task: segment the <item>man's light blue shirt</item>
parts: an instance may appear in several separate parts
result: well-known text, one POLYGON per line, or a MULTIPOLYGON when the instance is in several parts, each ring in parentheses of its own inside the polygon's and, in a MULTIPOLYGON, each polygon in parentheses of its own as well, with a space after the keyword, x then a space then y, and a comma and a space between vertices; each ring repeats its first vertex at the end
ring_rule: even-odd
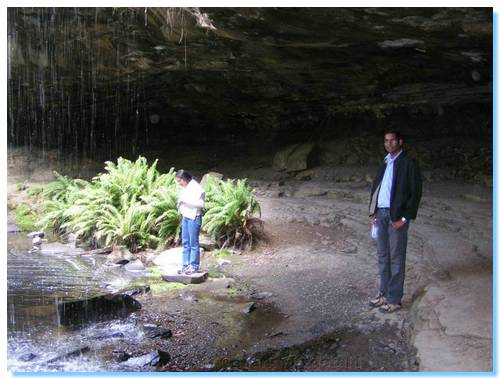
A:
POLYGON ((381 183, 379 192, 378 197, 377 208, 390 208, 391 194, 393 179, 393 170, 394 162, 399 156, 403 152, 401 150, 393 159, 389 153, 384 159, 386 163, 386 167, 384 175, 381 183))

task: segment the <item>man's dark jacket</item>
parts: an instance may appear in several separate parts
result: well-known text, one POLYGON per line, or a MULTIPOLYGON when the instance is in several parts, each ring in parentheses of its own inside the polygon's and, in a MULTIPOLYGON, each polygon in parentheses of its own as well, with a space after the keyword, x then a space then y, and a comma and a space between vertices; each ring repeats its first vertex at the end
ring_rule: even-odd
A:
MULTIPOLYGON (((407 219, 416 219, 418 208, 422 193, 422 181, 419 169, 417 163, 412 159, 407 157, 405 152, 403 151, 394 162, 393 171, 393 180, 391 192, 390 211, 390 217, 393 222, 399 220, 403 217, 407 219)), ((372 186, 370 201, 370 216, 376 209, 379 187, 382 181, 386 167, 385 161, 378 169, 377 174, 372 186)))

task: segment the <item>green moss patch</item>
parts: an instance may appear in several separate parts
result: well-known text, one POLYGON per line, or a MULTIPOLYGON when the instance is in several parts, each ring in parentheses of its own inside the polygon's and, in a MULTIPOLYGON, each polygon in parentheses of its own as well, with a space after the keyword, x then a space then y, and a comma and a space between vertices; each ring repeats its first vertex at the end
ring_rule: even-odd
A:
POLYGON ((242 289, 238 288, 231 287, 227 289, 227 294, 230 296, 238 296, 241 292, 241 290, 242 289))
POLYGON ((186 287, 186 285, 180 283, 168 282, 167 282, 162 279, 162 281, 161 282, 157 281, 150 283, 150 288, 153 295, 157 295, 166 292, 174 290, 182 289, 186 287))
POLYGON ((219 249, 221 250, 215 250, 213 254, 216 257, 220 257, 220 258, 224 257, 228 257, 232 256, 232 254, 229 250, 223 249, 219 249))
POLYGON ((211 278, 223 278, 225 277, 224 273, 216 271, 209 271, 208 273, 208 277, 211 278))
POLYGON ((151 291, 153 295, 157 295, 166 292, 186 288, 186 285, 181 283, 168 282, 163 280, 161 267, 157 266, 148 267, 149 274, 147 279, 150 286, 151 291))

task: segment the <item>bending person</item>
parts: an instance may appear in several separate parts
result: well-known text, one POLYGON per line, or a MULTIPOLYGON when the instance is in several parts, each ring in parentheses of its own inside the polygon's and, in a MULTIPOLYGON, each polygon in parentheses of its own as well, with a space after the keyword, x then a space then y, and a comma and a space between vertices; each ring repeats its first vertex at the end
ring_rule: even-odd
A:
POLYGON ((199 237, 202 221, 202 211, 204 207, 204 201, 205 193, 201 185, 186 171, 181 169, 176 172, 176 181, 182 188, 179 195, 178 204, 178 209, 182 216, 182 233, 183 255, 182 269, 178 272, 189 275, 198 272, 200 268, 200 258, 199 237))

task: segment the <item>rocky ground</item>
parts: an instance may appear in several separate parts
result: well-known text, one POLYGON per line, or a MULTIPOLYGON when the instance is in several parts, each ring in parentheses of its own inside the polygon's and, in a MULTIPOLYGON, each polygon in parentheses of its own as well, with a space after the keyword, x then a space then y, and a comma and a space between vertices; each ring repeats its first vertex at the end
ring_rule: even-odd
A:
MULTIPOLYGON (((144 307, 137 316, 142 320, 165 325, 172 329, 174 336, 162 345, 173 357, 164 370, 225 370, 376 371, 490 371, 492 367, 492 189, 485 185, 443 180, 424 181, 424 192, 418 218, 410 226, 405 293, 402 311, 388 316, 367 306, 367 300, 377 292, 377 273, 374 242, 370 238, 367 212, 369 181, 372 167, 357 166, 345 170, 345 180, 339 181, 314 174, 295 177, 277 174, 270 168, 257 168, 247 174, 261 204, 266 237, 253 251, 225 257, 223 263, 218 261, 217 271, 226 277, 159 296, 149 293, 137 297, 144 307)), ((10 202, 16 202, 16 185, 21 175, 9 175, 10 202)), ((203 263, 206 267, 216 261, 208 254, 203 263)), ((335 168, 321 167, 317 172, 333 172, 335 168)), ((232 168, 228 167, 226 173, 231 175, 232 168)))

